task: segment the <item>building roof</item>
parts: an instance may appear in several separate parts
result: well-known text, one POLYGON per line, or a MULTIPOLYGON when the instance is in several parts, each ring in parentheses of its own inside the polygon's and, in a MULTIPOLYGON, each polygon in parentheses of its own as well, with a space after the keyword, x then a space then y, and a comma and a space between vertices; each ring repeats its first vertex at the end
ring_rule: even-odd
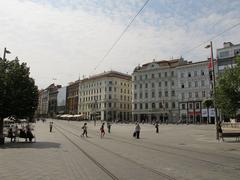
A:
POLYGON ((87 78, 81 80, 81 83, 84 82, 92 80, 94 80, 107 77, 114 77, 123 79, 127 80, 131 80, 131 76, 127 74, 122 73, 117 71, 109 71, 105 72, 91 76, 87 78))
POLYGON ((176 67, 180 65, 180 64, 184 64, 187 62, 182 58, 179 59, 167 60, 156 61, 154 60, 151 62, 144 64, 141 66, 140 65, 135 68, 134 71, 135 72, 140 70, 144 70, 147 69, 148 66, 153 63, 157 64, 161 67, 168 67, 166 68, 176 67))

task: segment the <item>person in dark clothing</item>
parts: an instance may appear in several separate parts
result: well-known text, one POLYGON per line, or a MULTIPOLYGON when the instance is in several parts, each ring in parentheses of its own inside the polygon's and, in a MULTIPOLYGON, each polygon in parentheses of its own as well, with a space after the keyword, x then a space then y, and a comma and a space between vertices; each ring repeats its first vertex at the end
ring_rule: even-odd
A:
POLYGON ((87 134, 87 123, 84 123, 83 128, 82 126, 83 132, 81 136, 82 137, 84 137, 84 134, 87 138, 88 137, 87 134))
POLYGON ((141 129, 139 123, 137 123, 135 129, 135 133, 134 131, 135 134, 135 136, 138 140, 140 137, 140 131, 141 129))
POLYGON ((104 127, 105 123, 102 123, 102 125, 100 129, 100 134, 101 138, 104 137, 105 133, 104 127))
POLYGON ((160 123, 156 122, 155 126, 156 130, 156 133, 159 133, 159 124, 160 123))
POLYGON ((109 122, 107 123, 108 133, 110 133, 111 129, 111 124, 109 122))
POLYGON ((217 125, 219 136, 219 141, 221 138, 223 142, 224 140, 222 134, 223 133, 221 125, 221 122, 218 122, 218 127, 217 125))
POLYGON ((50 132, 52 132, 53 124, 53 122, 50 122, 50 132))

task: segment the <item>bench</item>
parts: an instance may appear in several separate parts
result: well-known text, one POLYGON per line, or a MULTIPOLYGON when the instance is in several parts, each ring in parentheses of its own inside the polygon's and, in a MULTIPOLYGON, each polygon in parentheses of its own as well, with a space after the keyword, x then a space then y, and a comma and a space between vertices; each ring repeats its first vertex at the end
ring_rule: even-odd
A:
POLYGON ((231 138, 235 137, 237 142, 238 141, 240 140, 240 132, 223 132, 222 135, 222 137, 221 137, 224 142, 224 138, 231 138))

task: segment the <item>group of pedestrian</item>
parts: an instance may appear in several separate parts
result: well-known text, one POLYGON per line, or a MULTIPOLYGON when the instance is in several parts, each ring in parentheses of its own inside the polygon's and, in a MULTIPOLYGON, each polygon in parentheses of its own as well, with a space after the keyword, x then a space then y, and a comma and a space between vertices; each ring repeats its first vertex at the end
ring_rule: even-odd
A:
MULTIPOLYGON (((140 131, 141 129, 140 124, 141 123, 137 122, 134 130, 133 137, 136 137, 134 138, 139 139, 140 137, 140 131)), ((82 132, 81 137, 88 137, 87 132, 87 123, 83 123, 85 124, 82 127, 82 132)), ((103 122, 100 128, 100 136, 102 139, 105 135, 105 128, 104 130, 105 123, 103 122)), ((107 122, 107 125, 108 133, 111 133, 111 126, 112 126, 110 122, 107 122)), ((159 133, 159 123, 157 122, 155 123, 156 133, 159 133)))
POLYGON ((26 142, 28 138, 30 143, 31 141, 32 143, 32 140, 34 137, 32 133, 32 129, 30 125, 31 124, 26 124, 28 125, 21 125, 21 129, 20 127, 19 129, 17 125, 9 127, 8 132, 8 136, 11 140, 11 142, 16 142, 16 137, 25 138, 25 140, 26 142))

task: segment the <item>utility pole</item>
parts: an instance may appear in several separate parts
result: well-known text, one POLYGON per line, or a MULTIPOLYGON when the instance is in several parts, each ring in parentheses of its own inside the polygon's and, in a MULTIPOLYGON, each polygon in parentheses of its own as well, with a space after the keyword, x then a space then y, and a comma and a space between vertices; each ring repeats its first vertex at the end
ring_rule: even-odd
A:
POLYGON ((212 79, 209 79, 212 81, 213 85, 212 89, 213 93, 213 94, 212 97, 213 95, 214 110, 215 116, 214 114, 215 119, 216 133, 216 139, 219 140, 218 124, 217 111, 216 103, 215 99, 216 95, 215 86, 216 88, 215 72, 215 67, 213 55, 213 50, 212 41, 210 41, 210 45, 209 45, 204 48, 209 48, 210 46, 211 50, 211 57, 210 62, 211 60, 210 64, 211 63, 209 67, 209 70, 212 71, 212 79))

